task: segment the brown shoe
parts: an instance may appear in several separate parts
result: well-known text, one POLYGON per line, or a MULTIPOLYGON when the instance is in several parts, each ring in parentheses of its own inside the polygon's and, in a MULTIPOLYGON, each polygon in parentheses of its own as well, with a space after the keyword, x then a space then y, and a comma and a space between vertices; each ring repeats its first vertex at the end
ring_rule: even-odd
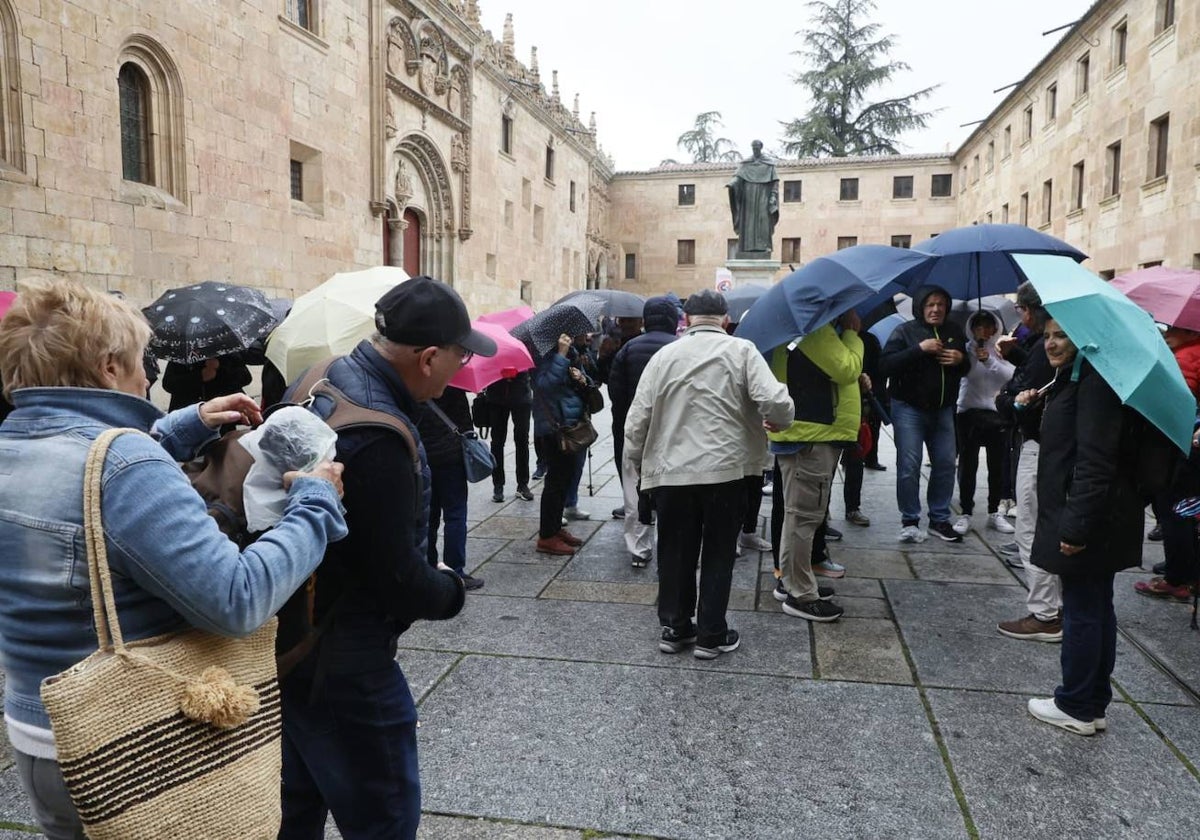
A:
POLYGON ((557 534, 549 538, 538 538, 536 545, 536 550, 538 553, 569 556, 575 554, 575 549, 563 540, 557 534))
POLYGON ((1005 636, 1016 639, 1040 641, 1054 643, 1061 643, 1063 634, 1061 615, 1049 621, 1043 621, 1030 614, 1018 620, 999 622, 998 631, 1005 636))
POLYGON ((565 529, 561 529, 556 535, 556 537, 568 545, 574 547, 578 547, 583 544, 583 540, 573 535, 565 529))

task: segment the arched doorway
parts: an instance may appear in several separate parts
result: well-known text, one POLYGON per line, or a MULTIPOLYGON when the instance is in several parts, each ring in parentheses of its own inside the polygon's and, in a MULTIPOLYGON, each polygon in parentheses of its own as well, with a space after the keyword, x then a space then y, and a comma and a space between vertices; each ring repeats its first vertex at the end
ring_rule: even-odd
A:
POLYGON ((411 276, 417 276, 421 274, 421 244, 422 240, 421 221, 416 212, 410 208, 406 208, 403 214, 403 220, 405 224, 403 232, 403 269, 411 276))

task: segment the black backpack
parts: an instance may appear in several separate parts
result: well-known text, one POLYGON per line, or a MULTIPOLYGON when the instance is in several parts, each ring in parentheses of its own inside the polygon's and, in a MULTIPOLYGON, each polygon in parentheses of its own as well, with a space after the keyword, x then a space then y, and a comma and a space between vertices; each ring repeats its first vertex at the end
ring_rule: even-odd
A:
MULTIPOLYGON (((200 458, 183 466, 194 487, 207 504, 209 513, 217 522, 220 530, 243 549, 261 534, 248 531, 242 491, 245 478, 254 462, 250 453, 235 442, 248 431, 240 430, 225 435, 204 450, 200 458)), ((421 465, 416 442, 408 426, 395 416, 358 405, 328 381, 325 374, 336 359, 330 359, 309 369, 290 391, 302 399, 298 402, 282 402, 270 407, 266 414, 289 405, 300 405, 320 414, 315 408, 316 399, 324 397, 331 401, 332 409, 321 418, 335 431, 367 427, 385 428, 401 436, 409 450, 413 463, 418 505, 422 497, 421 465)), ((319 568, 280 610, 277 640, 277 667, 281 679, 311 652, 336 615, 342 598, 336 598, 319 623, 315 620, 316 590, 319 568)))

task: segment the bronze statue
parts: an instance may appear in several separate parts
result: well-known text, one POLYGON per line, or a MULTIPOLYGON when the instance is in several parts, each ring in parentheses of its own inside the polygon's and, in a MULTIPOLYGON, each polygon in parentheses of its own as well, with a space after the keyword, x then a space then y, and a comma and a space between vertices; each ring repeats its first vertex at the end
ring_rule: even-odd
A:
POLYGON ((762 142, 755 139, 752 143, 752 157, 743 161, 727 186, 734 230, 738 233, 737 259, 769 259, 772 251, 772 236, 779 216, 778 178, 773 162, 762 154, 762 142))

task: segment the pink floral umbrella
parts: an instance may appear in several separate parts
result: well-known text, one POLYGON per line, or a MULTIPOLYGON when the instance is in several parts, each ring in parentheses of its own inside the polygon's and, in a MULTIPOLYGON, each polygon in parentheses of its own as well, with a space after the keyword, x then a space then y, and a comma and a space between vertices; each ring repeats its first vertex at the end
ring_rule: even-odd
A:
POLYGON ((486 316, 482 316, 473 322, 472 326, 494 340, 497 346, 497 353, 491 357, 474 356, 450 381, 450 385, 476 394, 491 384, 502 379, 515 377, 519 373, 534 366, 532 358, 523 342, 509 334, 506 327, 499 323, 490 323, 483 320, 486 316))
POLYGON ((1158 266, 1126 273, 1113 279, 1111 285, 1123 293, 1137 305, 1151 314, 1155 321, 1180 328, 1200 332, 1200 271, 1189 269, 1158 266))

